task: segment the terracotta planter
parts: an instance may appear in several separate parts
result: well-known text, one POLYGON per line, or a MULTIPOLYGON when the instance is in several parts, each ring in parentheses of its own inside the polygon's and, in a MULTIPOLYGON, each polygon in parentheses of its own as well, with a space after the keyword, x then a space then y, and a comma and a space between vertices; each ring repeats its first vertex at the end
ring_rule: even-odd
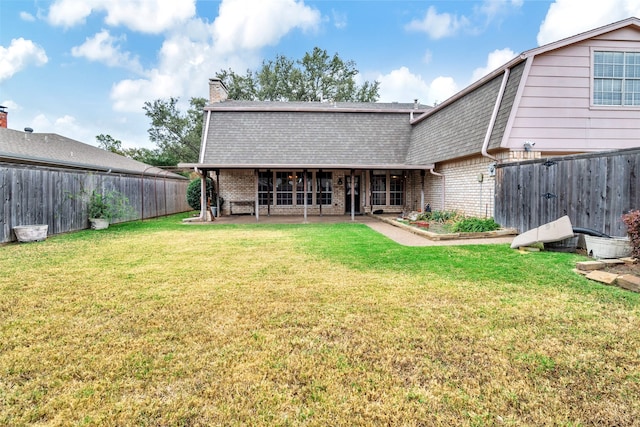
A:
POLYGON ((12 228, 19 242, 30 242, 43 241, 47 238, 48 225, 30 225, 18 226, 12 228))

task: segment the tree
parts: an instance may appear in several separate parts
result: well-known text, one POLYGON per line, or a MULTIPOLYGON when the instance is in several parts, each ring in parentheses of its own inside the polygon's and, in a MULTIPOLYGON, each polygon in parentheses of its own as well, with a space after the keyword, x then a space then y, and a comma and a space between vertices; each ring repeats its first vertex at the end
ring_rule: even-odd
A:
POLYGON ((95 137, 99 144, 98 146, 103 149, 107 151, 121 155, 125 155, 122 148, 122 142, 113 138, 109 135, 101 134, 95 137))
POLYGON ((315 47, 311 53, 307 52, 302 59, 294 61, 281 55, 276 56, 275 60, 265 60, 259 71, 252 72, 248 69, 245 75, 236 74, 233 70, 222 70, 216 73, 216 77, 222 80, 229 90, 229 98, 236 100, 293 101, 336 101, 375 102, 379 97, 379 82, 373 82, 365 81, 361 86, 357 85, 355 78, 358 73, 354 60, 344 61, 336 53, 331 57, 326 50, 315 47))
POLYGON ((181 114, 176 105, 179 99, 171 97, 167 100, 159 99, 152 102, 147 101, 144 105, 145 114, 151 119, 151 126, 148 130, 150 140, 158 146, 160 152, 166 158, 175 159, 175 164, 180 162, 189 163, 194 163, 198 161, 203 120, 202 111, 207 101, 203 98, 190 98, 190 107, 186 114, 181 114))
POLYGON ((153 150, 146 148, 122 148, 122 142, 109 135, 99 134, 96 138, 99 147, 107 151, 117 154, 154 166, 176 166, 178 162, 177 158, 173 158, 157 149, 153 150))

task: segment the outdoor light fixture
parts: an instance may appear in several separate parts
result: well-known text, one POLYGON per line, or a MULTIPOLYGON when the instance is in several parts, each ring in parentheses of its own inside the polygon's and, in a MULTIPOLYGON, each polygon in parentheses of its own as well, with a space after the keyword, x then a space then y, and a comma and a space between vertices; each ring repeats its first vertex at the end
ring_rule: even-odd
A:
POLYGON ((342 185, 343 185, 342 177, 339 177, 337 183, 337 185, 341 186, 342 185))
POLYGON ((524 148, 526 152, 530 152, 535 144, 535 142, 525 141, 524 144, 524 148))

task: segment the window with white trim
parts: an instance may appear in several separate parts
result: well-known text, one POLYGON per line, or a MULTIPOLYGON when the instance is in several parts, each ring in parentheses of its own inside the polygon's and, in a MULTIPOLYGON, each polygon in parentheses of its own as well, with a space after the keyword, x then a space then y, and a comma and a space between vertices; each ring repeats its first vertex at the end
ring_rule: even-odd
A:
MULTIPOLYGON (((304 194, 305 190, 304 181, 304 172, 296 172, 296 204, 302 206, 304 205, 304 194)), ((307 177, 306 180, 307 188, 306 192, 307 198, 307 205, 311 205, 312 203, 313 192, 312 191, 313 183, 311 171, 306 173, 307 177)))
POLYGON ((276 172, 275 188, 276 192, 276 205, 293 205, 293 187, 294 174, 291 172, 276 172))
POLYGON ((371 205, 386 205, 386 171, 373 171, 371 178, 371 205))
POLYGON ((402 206, 404 203, 404 178, 401 171, 391 171, 391 174, 389 182, 389 186, 390 190, 389 195, 390 199, 389 204, 396 206, 402 206))
POLYGON ((593 65, 593 105, 622 106, 640 106, 640 52, 602 51, 595 51, 593 65))
POLYGON ((319 205, 332 205, 332 172, 316 172, 316 203, 319 205))
POLYGON ((273 172, 259 172, 258 181, 258 193, 259 205, 268 205, 272 203, 273 197, 273 172))

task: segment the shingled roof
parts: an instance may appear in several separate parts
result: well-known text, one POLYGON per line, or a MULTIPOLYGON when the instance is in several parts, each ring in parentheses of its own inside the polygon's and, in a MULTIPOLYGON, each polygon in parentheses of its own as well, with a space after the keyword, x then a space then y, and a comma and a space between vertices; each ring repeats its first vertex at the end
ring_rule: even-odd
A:
POLYGON ((0 127, 0 161, 4 161, 49 166, 98 171, 111 171, 115 173, 142 174, 154 176, 163 171, 165 176, 175 178, 183 178, 177 174, 167 173, 161 169, 75 140, 51 133, 36 133, 24 132, 0 127))
POLYGON ((301 103, 227 101, 206 106, 205 111, 205 137, 199 167, 221 168, 404 168, 409 147, 413 114, 421 114, 429 108, 424 105, 389 103, 301 103))

